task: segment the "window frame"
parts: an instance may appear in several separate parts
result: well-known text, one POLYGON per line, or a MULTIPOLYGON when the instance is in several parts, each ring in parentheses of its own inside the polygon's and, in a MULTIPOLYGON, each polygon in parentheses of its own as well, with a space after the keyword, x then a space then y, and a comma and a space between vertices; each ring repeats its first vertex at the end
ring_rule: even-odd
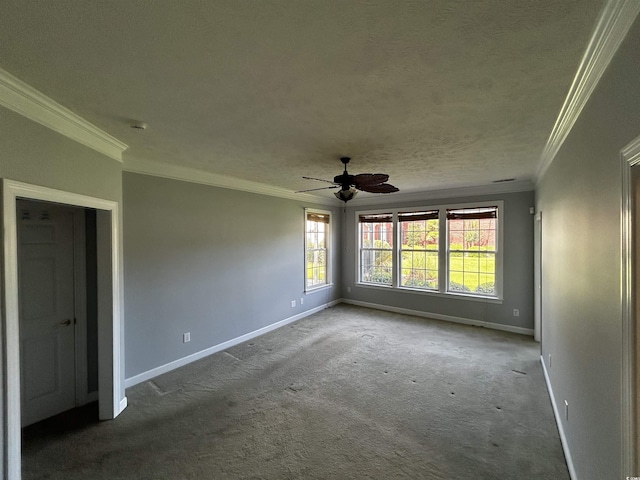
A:
POLYGON ((383 289, 414 294, 432 296, 452 298, 460 298, 488 303, 503 304, 503 282, 504 270, 503 266, 504 226, 505 207, 503 200, 491 200, 480 202, 450 203, 412 207, 381 208, 368 210, 358 210, 354 212, 356 249, 355 270, 355 286, 366 288, 383 289), (495 269, 495 295, 484 295, 473 292, 448 292, 449 278, 449 226, 446 214, 447 210, 478 208, 497 207, 495 269), (434 290, 407 286, 401 286, 401 231, 398 217, 399 213, 425 212, 438 210, 438 289, 434 290), (395 245, 392 250, 392 285, 368 283, 361 280, 361 256, 362 248, 361 244, 360 215, 390 214, 392 215, 392 227, 395 245))
MULTIPOLYGON (((304 246, 304 258, 303 262, 304 270, 303 280, 304 284, 304 292, 307 294, 323 290, 329 288, 333 285, 332 278, 332 270, 331 266, 332 262, 332 249, 331 247, 333 227, 332 222, 332 212, 328 210, 324 210, 313 208, 304 208, 303 226, 304 246), (325 238, 325 282, 311 286, 308 285, 308 271, 307 256, 309 251, 307 225, 309 214, 328 215, 328 221, 326 225, 325 238)), ((316 248, 315 250, 321 250, 316 248)))
POLYGON ((445 288, 448 293, 454 294, 471 295, 484 298, 501 298, 501 287, 499 288, 498 283, 503 283, 498 281, 498 251, 502 249, 499 244, 499 238, 501 229, 499 224, 501 215, 499 207, 496 202, 490 202, 481 207, 475 206, 470 206, 459 208, 445 208, 446 236, 446 259, 447 263, 446 274, 446 284, 445 288), (487 253, 494 254, 495 270, 495 295, 483 295, 449 290, 452 270, 451 269, 450 261, 452 251, 465 254, 468 253, 480 253, 469 250, 452 250, 450 240, 451 229, 447 212, 451 210, 464 210, 481 209, 484 208, 496 208, 496 227, 495 250, 487 253))
MULTIPOLYGON (((397 220, 398 230, 397 235, 398 257, 398 288, 409 288, 421 291, 439 292, 440 280, 440 227, 439 223, 440 214, 437 209, 410 211, 404 210, 397 212, 397 220), (403 223, 402 216, 409 216, 415 213, 421 213, 430 216, 435 213, 437 218, 423 219, 418 219, 425 221, 434 220, 438 220, 438 240, 435 249, 427 249, 403 248, 403 230, 401 224, 403 223), (425 287, 407 286, 402 284, 403 280, 403 252, 412 252, 412 258, 415 253, 425 253, 425 262, 426 264, 427 253, 436 253, 438 260, 438 265, 436 269, 438 280, 438 287, 434 288, 430 287, 425 287)), ((427 269, 425 264, 425 272, 433 269, 427 269)), ((407 220, 407 222, 412 222, 418 220, 407 220)), ((414 268, 413 270, 418 270, 414 268)))
MULTIPOLYGON (((373 252, 391 252, 392 261, 392 265, 395 265, 394 254, 395 247, 387 248, 382 248, 373 246, 369 247, 362 247, 362 238, 363 236, 361 227, 362 223, 383 224, 391 223, 391 234, 392 240, 395 246, 395 238, 393 238, 395 231, 393 227, 393 217, 391 222, 386 221, 380 222, 360 222, 360 216, 358 216, 358 242, 359 246, 358 253, 358 279, 362 278, 362 262, 364 251, 373 252)), ((362 282, 368 285, 372 285, 384 287, 391 287, 394 283, 395 269, 392 267, 391 274, 391 283, 362 282)), ((384 211, 373 215, 387 216, 392 215, 389 211, 384 211)), ((385 238, 386 236, 386 228, 385 230, 385 238)))

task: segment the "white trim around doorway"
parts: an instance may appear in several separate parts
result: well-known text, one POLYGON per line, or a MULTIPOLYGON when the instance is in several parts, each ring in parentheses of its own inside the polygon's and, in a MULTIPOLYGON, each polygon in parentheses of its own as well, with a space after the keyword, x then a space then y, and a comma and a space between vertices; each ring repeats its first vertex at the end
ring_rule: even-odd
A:
POLYGON ((634 190, 631 184, 631 168, 640 165, 640 136, 621 151, 622 188, 621 211, 622 215, 621 230, 621 263, 622 343, 621 348, 622 356, 621 389, 621 412, 622 476, 635 476, 638 465, 638 446, 637 441, 638 425, 636 389, 637 361, 636 335, 637 331, 636 316, 637 305, 634 305, 634 291, 636 279, 640 272, 634 272, 634 246, 640 239, 634 239, 634 216, 638 217, 639 211, 634 214, 633 203, 634 190))
POLYGON ((99 410, 101 419, 115 418, 126 406, 127 400, 124 394, 124 381, 121 360, 122 349, 121 280, 121 240, 119 207, 118 202, 2 179, 3 239, 2 325, 0 346, 4 368, 2 372, 2 382, 3 390, 1 415, 3 424, 1 466, 3 477, 8 480, 21 480, 21 430, 18 276, 16 206, 17 198, 45 201, 80 207, 97 209, 98 249, 98 313, 99 357, 99 410))

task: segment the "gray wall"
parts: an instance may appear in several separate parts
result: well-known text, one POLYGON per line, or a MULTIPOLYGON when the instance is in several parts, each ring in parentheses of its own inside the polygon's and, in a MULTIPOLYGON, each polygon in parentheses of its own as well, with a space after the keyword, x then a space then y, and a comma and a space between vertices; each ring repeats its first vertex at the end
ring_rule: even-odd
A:
POLYGON ((357 245, 355 211, 377 209, 377 206, 355 206, 347 208, 345 247, 343 259, 344 298, 354 300, 414 310, 427 313, 437 314, 495 323, 529 329, 533 329, 533 217, 528 210, 535 204, 533 191, 498 195, 488 195, 472 197, 439 199, 401 204, 389 204, 379 209, 452 204, 504 200, 504 233, 503 270, 504 274, 503 303, 498 304, 449 296, 436 296, 404 291, 356 286, 356 275, 357 245), (520 317, 514 317, 512 311, 516 308, 520 310, 520 317), (347 292, 347 287, 351 287, 351 293, 347 292))
POLYGON ((0 177, 27 183, 100 198, 120 202, 122 194, 121 180, 122 164, 5 108, 0 107, 0 140, 2 148, 2 157, 0 163, 0 177))
MULTIPOLYGON (((121 204, 122 190, 122 164, 22 116, 12 111, 0 107, 0 143, 2 147, 2 158, 0 162, 0 177, 69 192, 115 201, 121 204)), ((90 379, 89 388, 95 390, 96 363, 94 322, 87 325, 92 336, 88 346, 91 357, 89 359, 90 379)), ((121 350, 122 360, 124 360, 124 349, 121 350)))
POLYGON ((340 298, 340 208, 333 208, 333 288, 304 295, 304 206, 310 206, 295 201, 126 172, 123 176, 124 196, 124 230, 126 338, 126 374, 129 378, 340 298), (191 343, 182 343, 183 332, 191 332, 191 343), (297 306, 290 308, 290 300, 296 300, 297 306), (304 298, 304 305, 299 305, 300 298, 304 298))
POLYGON ((621 444, 621 290, 621 183, 620 150, 640 134, 640 21, 636 21, 553 163, 539 183, 536 202, 542 213, 542 252, 543 264, 542 287, 542 350, 557 405, 569 404, 569 420, 560 417, 578 478, 584 480, 625 478, 638 472, 620 472, 621 444))

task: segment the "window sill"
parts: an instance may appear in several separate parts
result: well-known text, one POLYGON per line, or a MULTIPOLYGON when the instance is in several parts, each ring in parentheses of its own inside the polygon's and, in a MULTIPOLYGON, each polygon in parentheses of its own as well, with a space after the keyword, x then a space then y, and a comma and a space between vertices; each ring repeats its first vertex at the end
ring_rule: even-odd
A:
POLYGON ((470 294, 448 292, 444 292, 423 290, 405 287, 393 287, 389 285, 377 285, 365 283, 356 283, 355 286, 359 287, 382 290, 389 290, 404 293, 446 298, 456 299, 496 304, 503 304, 503 299, 498 297, 489 297, 470 294))
POLYGON ((311 294, 328 289, 334 286, 334 284, 333 283, 329 283, 324 285, 307 288, 304 292, 306 295, 311 294))

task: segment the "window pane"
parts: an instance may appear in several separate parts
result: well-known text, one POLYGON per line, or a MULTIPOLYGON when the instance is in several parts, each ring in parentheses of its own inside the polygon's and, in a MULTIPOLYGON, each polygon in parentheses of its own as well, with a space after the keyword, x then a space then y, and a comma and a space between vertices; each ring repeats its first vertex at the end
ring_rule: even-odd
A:
POLYGON ((480 244, 484 247, 484 250, 492 251, 496 251, 496 219, 484 219, 480 221, 480 244))
POLYGON ((450 231, 454 231, 463 230, 464 221, 462 220, 449 220, 449 229, 450 231))
POLYGON ((408 287, 430 289, 438 289, 438 256, 437 252, 415 251, 403 251, 401 260, 402 264, 401 285, 408 287))
POLYGON ((373 246, 372 229, 372 225, 374 224, 361 224, 362 234, 362 239, 361 246, 364 248, 369 248, 373 246))
POLYGON ((361 282, 391 285, 392 279, 392 267, 391 250, 369 250, 363 249, 361 253, 361 282))
POLYGON ((449 250, 462 250, 463 248, 464 235, 463 226, 463 220, 453 220, 449 222, 449 250))

